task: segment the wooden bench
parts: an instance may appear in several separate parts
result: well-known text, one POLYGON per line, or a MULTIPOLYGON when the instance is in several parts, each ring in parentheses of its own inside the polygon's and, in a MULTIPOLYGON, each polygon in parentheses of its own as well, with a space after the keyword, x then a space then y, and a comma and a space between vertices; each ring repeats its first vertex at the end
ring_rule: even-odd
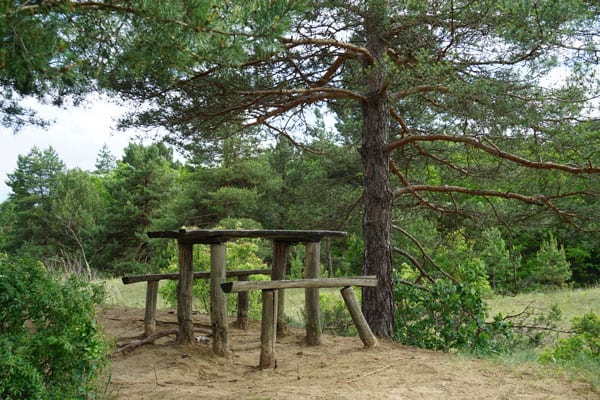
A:
MULTIPOLYGON (((341 293, 362 341, 366 347, 372 347, 376 345, 377 341, 363 315, 353 290, 351 286, 372 287, 377 286, 377 278, 373 276, 364 276, 360 277, 300 279, 294 280, 254 281, 242 281, 222 283, 221 287, 225 293, 239 293, 254 290, 262 290, 261 352, 260 354, 259 369, 276 367, 276 360, 274 346, 276 340, 278 311, 278 296, 277 291, 281 289, 297 288, 312 289, 342 287, 341 293)), ((316 311, 318 322, 319 304, 318 291, 316 297, 306 297, 307 315, 309 309, 316 311)), ((316 342, 320 343, 320 327, 307 322, 307 337, 319 338, 316 342)))
MULTIPOLYGON (((159 281, 164 280, 179 280, 180 273, 164 273, 162 274, 157 274, 135 275, 122 277, 122 281, 124 285, 140 282, 147 282, 144 322, 144 336, 147 337, 155 333, 156 329, 156 313, 159 281)), ((236 323, 240 328, 245 329, 247 325, 248 315, 248 296, 247 292, 238 292, 237 319, 236 323)), ((248 281, 249 276, 256 275, 271 275, 271 269, 254 269, 250 270, 236 270, 226 271, 226 277, 231 278, 237 278, 239 282, 248 281)), ((210 279, 210 271, 193 272, 193 279, 210 279)))

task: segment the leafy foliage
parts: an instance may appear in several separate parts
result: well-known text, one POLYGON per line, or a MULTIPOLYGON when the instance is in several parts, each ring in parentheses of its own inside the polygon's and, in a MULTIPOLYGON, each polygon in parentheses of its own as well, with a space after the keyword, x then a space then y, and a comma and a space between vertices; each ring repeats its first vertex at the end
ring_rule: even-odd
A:
MULTIPOLYGON (((358 333, 347 307, 340 294, 319 293, 320 305, 321 326, 323 331, 333 335, 346 336, 354 336, 358 333)), ((355 289, 355 294, 360 302, 360 293, 359 289, 355 289)))
POLYGON ((64 398, 81 399, 88 398, 98 390, 96 380, 105 363, 107 344, 96 322, 94 305, 104 300, 102 288, 72 277, 66 280, 48 274, 41 264, 31 259, 19 259, 0 254, 0 397, 7 399, 60 399, 64 398))
POLYGON ((420 347, 439 350, 464 350, 479 354, 505 352, 512 337, 510 325, 502 321, 500 317, 496 317, 492 323, 487 323, 487 308, 476 288, 466 284, 455 284, 443 280, 438 281, 429 287, 425 288, 403 285, 397 285, 395 289, 396 315, 396 339, 403 343, 420 347))
POLYGON ((545 362, 553 362, 562 363, 575 360, 579 358, 594 360, 600 365, 600 317, 593 312, 589 312, 581 317, 575 317, 572 321, 572 328, 573 334, 567 338, 563 339, 559 339, 555 346, 547 349, 539 358, 545 362))

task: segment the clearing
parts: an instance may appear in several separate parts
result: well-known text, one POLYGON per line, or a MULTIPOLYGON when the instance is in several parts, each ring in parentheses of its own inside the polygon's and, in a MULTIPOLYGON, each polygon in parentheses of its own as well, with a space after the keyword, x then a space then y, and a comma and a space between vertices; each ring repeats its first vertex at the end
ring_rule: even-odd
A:
MULTIPOLYGON (((117 399, 348 399, 569 399, 600 399, 600 394, 587 383, 570 379, 557 371, 534 364, 516 365, 412 348, 389 342, 382 342, 374 349, 364 349, 359 337, 338 337, 325 335, 322 347, 308 347, 303 342, 304 331, 291 328, 288 335, 278 339, 276 347, 278 365, 276 369, 258 370, 260 339, 260 323, 252 321, 247 331, 231 327, 229 341, 232 354, 230 358, 220 358, 211 355, 210 344, 175 345, 173 336, 164 337, 154 344, 141 346, 126 354, 119 353, 112 356, 110 394, 117 399)), ((107 335, 117 346, 134 341, 143 331, 143 309, 111 305, 99 309, 99 320, 105 326, 107 335)), ((158 330, 176 328, 176 314, 168 309, 157 311, 158 330)), ((194 323, 200 326, 210 324, 207 315, 195 315, 194 323)))

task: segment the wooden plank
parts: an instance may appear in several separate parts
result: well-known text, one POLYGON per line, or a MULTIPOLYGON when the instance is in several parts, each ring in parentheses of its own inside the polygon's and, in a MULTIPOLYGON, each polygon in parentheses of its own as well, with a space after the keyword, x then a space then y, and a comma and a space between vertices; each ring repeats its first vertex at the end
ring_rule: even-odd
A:
POLYGON ((259 365, 259 369, 276 368, 275 341, 276 343, 277 297, 276 290, 262 290, 262 308, 261 331, 261 347, 259 365))
POLYGON ((341 289, 341 293, 344 300, 359 334, 359 336, 366 347, 372 347, 377 344, 377 340, 375 336, 372 332, 362 312, 355 295, 352 287, 346 287, 341 289))
POLYGON ((155 333, 156 329, 156 313, 158 293, 158 281, 147 281, 146 300, 145 306, 144 325, 144 337, 150 337, 155 333))
MULTIPOLYGON (((305 309, 306 321, 305 325, 306 333, 306 344, 313 346, 320 345, 322 332, 320 318, 320 310, 319 287, 305 288, 305 309)), ((320 270, 320 243, 307 243, 305 246, 305 279, 318 279, 320 270)))
POLYGON ((180 275, 177 287, 177 308, 178 326, 177 343, 192 343, 194 338, 192 314, 193 308, 193 294, 192 290, 193 286, 193 245, 187 244, 179 243, 179 265, 180 275))
POLYGON ((211 316, 211 323, 213 334, 213 352, 220 356, 225 356, 229 353, 228 346, 228 331, 227 308, 227 299, 224 293, 220 288, 220 285, 225 282, 226 262, 226 244, 213 244, 211 247, 211 271, 210 280, 211 316))
MULTIPOLYGON (((178 273, 165 273, 161 274, 157 274, 135 275, 122 277, 123 284, 130 284, 140 282, 144 282, 166 280, 179 280, 180 274, 178 273)), ((248 270, 234 270, 226 271, 226 277, 229 278, 254 275, 271 275, 273 269, 252 269, 248 270)), ((193 272, 193 279, 210 279, 210 271, 193 272)))
POLYGON ((235 293, 243 291, 257 290, 276 289, 305 288, 333 288, 349 286, 377 287, 377 276, 361 276, 359 277, 322 278, 310 279, 284 280, 280 281, 262 281, 228 282, 221 284, 222 290, 226 293, 235 293))

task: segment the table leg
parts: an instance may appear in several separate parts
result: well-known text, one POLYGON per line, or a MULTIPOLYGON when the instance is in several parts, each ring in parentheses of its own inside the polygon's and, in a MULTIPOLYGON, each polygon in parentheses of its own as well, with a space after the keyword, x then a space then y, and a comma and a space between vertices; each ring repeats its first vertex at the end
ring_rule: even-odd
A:
POLYGON ((177 343, 188 343, 194 341, 193 324, 192 316, 193 306, 193 244, 179 243, 179 271, 180 275, 177 287, 177 308, 178 326, 177 343))
MULTIPOLYGON (((285 242, 275 242, 273 249, 273 259, 271 280, 284 280, 286 277, 286 269, 289 252, 289 243, 285 242)), ((285 302, 285 291, 282 289, 277 290, 278 304, 276 312, 277 317, 276 321, 277 325, 277 334, 282 337, 286 335, 287 325, 285 321, 285 312, 284 308, 285 302)))
POLYGON ((214 353, 220 356, 226 356, 228 353, 228 331, 227 308, 227 298, 220 285, 226 281, 226 244, 211 244, 211 270, 210 285, 211 307, 211 322, 213 337, 213 349, 214 353))
MULTIPOLYGON (((308 345, 321 345, 321 340, 322 330, 320 322, 320 313, 319 288, 306 288, 305 291, 306 330, 306 341, 308 345)), ((312 242, 305 245, 305 278, 310 279, 319 277, 320 261, 320 242, 312 242)))

